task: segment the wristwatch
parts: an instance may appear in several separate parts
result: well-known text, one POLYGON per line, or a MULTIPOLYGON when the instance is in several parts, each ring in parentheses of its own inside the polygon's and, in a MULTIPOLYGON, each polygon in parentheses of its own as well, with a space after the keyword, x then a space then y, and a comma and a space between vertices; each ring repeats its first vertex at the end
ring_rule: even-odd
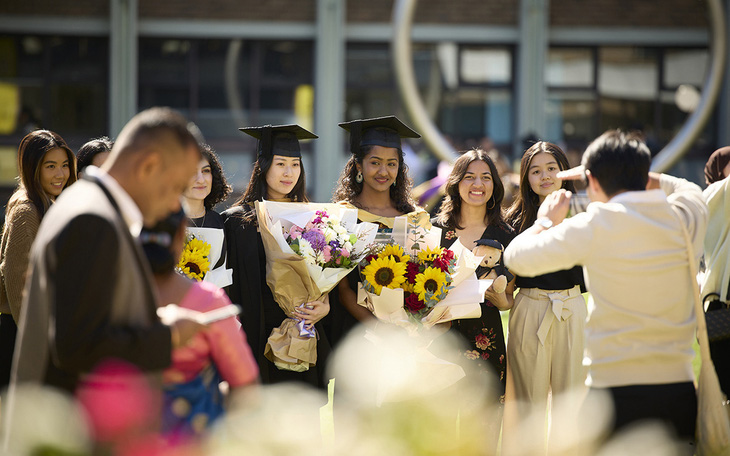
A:
POLYGON ((541 226, 542 228, 547 230, 553 226, 553 224, 552 220, 547 217, 540 217, 535 221, 535 225, 541 226))

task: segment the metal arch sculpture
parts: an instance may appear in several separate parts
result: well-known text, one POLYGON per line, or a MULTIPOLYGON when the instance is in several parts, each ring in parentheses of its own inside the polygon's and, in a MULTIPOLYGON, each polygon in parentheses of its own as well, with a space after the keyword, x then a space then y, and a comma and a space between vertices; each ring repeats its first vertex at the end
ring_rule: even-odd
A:
POLYGON ((393 57, 398 88, 406 106, 407 110, 413 121, 417 130, 421 133, 430 150, 441 160, 452 162, 459 156, 453 147, 449 144, 429 117, 427 111, 418 91, 413 69, 411 43, 411 28, 413 16, 417 0, 396 0, 393 12, 393 25, 394 29, 392 41, 393 57))
MULTIPOLYGON (((393 22, 392 55, 398 88, 407 110, 417 129, 421 132, 426 143, 433 153, 442 160, 453 161, 457 156, 456 152, 443 136, 428 116, 425 106, 418 92, 412 64, 411 35, 412 22, 417 0, 396 0, 393 11, 393 22)), ((727 47, 726 40, 726 27, 721 0, 707 0, 708 12, 711 28, 711 45, 712 51, 710 67, 707 75, 698 106, 685 122, 677 134, 654 158, 652 164, 652 171, 663 172, 672 167, 687 151, 698 137, 708 120, 716 103, 721 86, 724 72, 727 47)))

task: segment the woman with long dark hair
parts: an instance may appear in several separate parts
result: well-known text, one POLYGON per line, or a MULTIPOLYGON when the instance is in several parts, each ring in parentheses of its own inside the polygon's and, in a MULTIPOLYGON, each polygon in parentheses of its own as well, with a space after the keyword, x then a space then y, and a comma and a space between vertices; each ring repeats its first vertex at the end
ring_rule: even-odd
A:
POLYGON ((226 289, 231 301, 244 307, 240 318, 260 370, 262 383, 266 384, 287 381, 305 382, 317 387, 325 387, 324 368, 329 350, 329 345, 318 322, 329 312, 328 300, 310 302, 297 310, 295 316, 303 320, 306 325, 314 325, 321 337, 317 342, 317 365, 304 372, 280 370, 264 355, 266 342, 273 329, 277 327, 288 317, 276 302, 272 292, 266 283, 266 256, 257 221, 255 202, 265 200, 296 202, 307 202, 305 174, 301 159, 299 140, 318 137, 297 125, 285 125, 244 128, 240 129, 258 140, 257 157, 247 189, 234 206, 223 213, 229 266, 233 269, 233 283, 226 289))
MULTIPOLYGON (((433 224, 442 228, 441 246, 448 248, 458 239, 463 246, 472 250, 478 245, 494 245, 505 248, 514 237, 513 229, 504 222, 502 215, 502 202, 504 195, 504 188, 496 167, 486 151, 474 149, 466 152, 456 160, 446 183, 444 200, 433 224)), ((506 350, 500 310, 507 310, 513 306, 514 279, 508 281, 506 288, 495 290, 494 284, 487 291, 481 304, 481 317, 452 321, 450 332, 458 336, 464 342, 463 351, 450 357, 463 366, 468 374, 490 391, 499 412, 504 398, 506 375, 506 350)), ((495 413, 486 424, 495 443, 501 424, 501 413, 495 413)), ((491 268, 505 274, 504 266, 501 259, 491 268)), ((485 273, 478 268, 477 273, 485 273)))
POLYGON ((205 273, 202 280, 210 282, 220 287, 226 287, 232 283, 231 270, 226 268, 226 248, 223 219, 219 213, 214 210, 215 205, 225 200, 231 194, 231 188, 228 184, 218 157, 209 145, 205 144, 200 147, 202 156, 196 175, 192 178, 189 186, 183 193, 183 198, 190 220, 191 226, 187 229, 187 234, 211 245, 209 257, 210 270, 205 273))
MULTIPOLYGON (((585 301, 581 293, 585 288, 581 265, 571 269, 550 273, 535 277, 517 277, 515 286, 519 287, 509 319, 509 335, 508 356, 514 394, 518 407, 516 411, 518 419, 523 419, 537 407, 544 412, 547 405, 548 393, 552 391, 552 397, 584 386, 586 372, 582 365, 584 341, 584 329, 587 312, 585 301)), ((556 173, 570 168, 566 155, 557 145, 542 140, 532 145, 523 155, 520 168, 520 192, 507 214, 508 221, 519 234, 542 220, 537 219, 538 208, 547 195, 561 188, 575 192, 573 181, 557 179, 556 173)))
POLYGON ((18 155, 19 184, 9 201, 6 208, 5 222, 0 245, 0 358, 0 386, 8 384, 17 323, 20 317, 22 296, 29 260, 30 249, 41 221, 47 210, 63 190, 76 181, 75 156, 61 136, 49 130, 37 130, 24 137, 19 146, 18 155))
MULTIPOLYGON (((412 184, 404 159, 401 144, 401 138, 420 138, 420 135, 411 129, 394 116, 356 120, 338 124, 350 134, 350 149, 351 155, 341 175, 331 201, 351 205, 358 209, 358 221, 378 223, 380 232, 388 237, 393 228, 395 217, 407 214, 416 218, 420 224, 430 225, 427 212, 417 207, 411 195, 412 184)), ((357 304, 357 284, 359 280, 359 272, 357 268, 338 284, 337 293, 337 303, 333 303, 331 315, 328 322, 331 342, 334 347, 358 322, 374 318, 368 309, 357 304)))

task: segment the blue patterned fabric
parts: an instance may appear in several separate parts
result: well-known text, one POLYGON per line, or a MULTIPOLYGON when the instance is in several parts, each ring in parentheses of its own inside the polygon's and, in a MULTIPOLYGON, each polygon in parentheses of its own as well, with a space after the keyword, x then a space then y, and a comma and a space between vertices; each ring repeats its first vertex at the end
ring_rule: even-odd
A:
POLYGON ((162 429, 164 434, 181 435, 199 435, 224 413, 223 402, 223 396, 219 389, 219 385, 222 379, 216 368, 210 365, 194 378, 186 383, 166 385, 164 389, 164 403, 162 429))

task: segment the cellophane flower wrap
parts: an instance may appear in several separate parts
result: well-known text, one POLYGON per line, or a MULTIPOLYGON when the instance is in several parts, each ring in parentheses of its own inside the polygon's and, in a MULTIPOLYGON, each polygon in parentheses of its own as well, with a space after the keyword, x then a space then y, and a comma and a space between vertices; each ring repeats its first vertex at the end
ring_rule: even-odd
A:
POLYGON ((357 210, 336 204, 294 203, 265 201, 256 203, 259 227, 266 254, 266 281, 281 309, 289 316, 279 327, 274 329, 268 339, 264 355, 281 370, 305 371, 316 364, 316 330, 306 328, 294 315, 295 308, 308 302, 320 299, 330 291, 368 254, 377 233, 377 225, 370 223, 357 223, 357 210))
POLYGON ((361 281, 358 288, 358 304, 368 308, 378 319, 403 327, 412 332, 418 331, 421 327, 429 328, 436 324, 456 319, 477 318, 482 314, 479 303, 483 301, 488 282, 478 280, 475 273, 481 258, 475 257, 469 249, 464 248, 458 240, 448 249, 440 247, 441 229, 436 227, 425 228, 404 216, 396 218, 390 241, 380 245, 376 252, 367 256, 360 264, 361 281))

